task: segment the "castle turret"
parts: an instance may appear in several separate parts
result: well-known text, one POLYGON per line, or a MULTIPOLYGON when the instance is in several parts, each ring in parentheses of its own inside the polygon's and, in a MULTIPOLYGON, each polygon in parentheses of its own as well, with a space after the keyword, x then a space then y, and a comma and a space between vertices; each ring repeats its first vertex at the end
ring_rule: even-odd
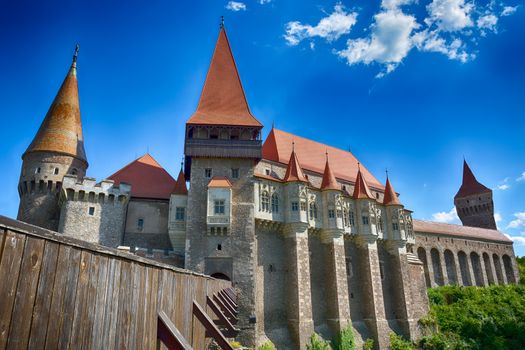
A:
POLYGON ((64 175, 68 174, 80 177, 84 177, 88 164, 84 148, 78 92, 76 62, 78 49, 77 45, 71 66, 34 139, 22 157, 23 161, 19 184, 20 204, 17 218, 22 221, 56 231, 59 223, 60 209, 58 205, 58 198, 64 175))
POLYGON ((170 239, 174 252, 183 259, 185 253, 186 233, 186 216, 188 197, 188 192, 185 177, 182 169, 182 165, 172 193, 170 197, 168 230, 170 239))
POLYGON ((462 184, 454 199, 454 203, 456 207, 456 211, 464 226, 478 227, 480 228, 497 229, 494 217, 494 208, 492 190, 478 182, 466 161, 464 159, 463 170, 463 179, 462 184))

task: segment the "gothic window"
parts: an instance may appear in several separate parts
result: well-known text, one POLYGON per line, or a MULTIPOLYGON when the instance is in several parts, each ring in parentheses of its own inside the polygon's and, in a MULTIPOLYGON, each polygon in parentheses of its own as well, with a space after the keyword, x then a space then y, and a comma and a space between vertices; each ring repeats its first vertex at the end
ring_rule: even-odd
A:
POLYGON ((277 194, 278 193, 273 193, 271 199, 272 212, 277 213, 279 212, 279 198, 277 194))
POLYGON ((298 211, 298 202, 292 202, 291 205, 291 210, 294 211, 298 211))
POLYGON ((368 216, 362 216, 362 221, 363 225, 369 225, 369 220, 368 216))
POLYGON ((317 219, 317 207, 315 202, 311 202, 309 205, 309 214, 311 219, 317 219))
POLYGON ((399 226, 397 222, 393 222, 392 224, 393 228, 394 231, 398 231, 399 230, 399 226))
POLYGON ((333 209, 329 209, 328 212, 328 217, 330 218, 334 218, 335 216, 335 211, 333 209))
POLYGON ((306 211, 306 203, 303 201, 301 201, 300 204, 301 211, 306 211))
POLYGON ((214 203, 214 214, 217 215, 224 215, 225 213, 225 201, 223 200, 215 200, 214 203))
POLYGON ((346 208, 344 208, 343 211, 343 224, 346 228, 349 224, 348 219, 348 212, 346 208))
POLYGON ((89 207, 88 210, 88 215, 93 216, 95 212, 95 207, 89 207))
POLYGON ((383 232, 383 220, 381 216, 378 220, 378 228, 379 232, 383 232))
POLYGON ((336 210, 337 218, 341 218, 342 216, 341 210, 337 210, 337 212, 336 210))
POLYGON ((144 219, 140 218, 139 218, 137 222, 137 229, 140 231, 142 231, 144 227, 144 219))
POLYGON ((349 222, 350 226, 355 226, 355 222, 354 213, 353 211, 349 211, 349 222))
POLYGON ((269 211, 269 199, 268 192, 264 191, 261 196, 261 210, 264 211, 269 211))
POLYGON ((183 207, 176 207, 176 218, 174 218, 178 221, 184 221, 185 219, 185 208, 183 207))
POLYGON ((239 169, 237 168, 233 168, 232 170, 231 168, 232 178, 236 179, 239 178, 239 169))
POLYGON ((205 168, 205 177, 207 178, 211 178, 212 176, 212 169, 210 168, 205 168))

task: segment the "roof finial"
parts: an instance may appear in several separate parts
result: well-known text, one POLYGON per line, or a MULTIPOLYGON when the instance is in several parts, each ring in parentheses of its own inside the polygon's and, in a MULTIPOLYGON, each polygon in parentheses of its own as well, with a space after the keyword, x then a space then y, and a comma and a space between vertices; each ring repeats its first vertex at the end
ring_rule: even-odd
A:
POLYGON ((224 16, 221 16, 220 30, 221 29, 225 28, 224 27, 224 16))
POLYGON ((295 148, 295 143, 292 139, 292 152, 294 152, 295 148))
POLYGON ((184 162, 184 155, 181 160, 181 172, 183 170, 184 162))
POLYGON ((358 171, 360 171, 360 162, 358 161, 357 163, 358 167, 358 171))
POLYGON ((275 123, 276 122, 272 121, 272 130, 275 129, 275 123))
POLYGON ((387 168, 385 169, 387 180, 388 178, 388 169, 387 168))
POLYGON ((328 153, 327 148, 325 151, 326 161, 328 161, 328 153))
POLYGON ((75 49, 73 57, 73 63, 76 63, 78 55, 79 49, 79 44, 77 43, 75 47, 75 49))

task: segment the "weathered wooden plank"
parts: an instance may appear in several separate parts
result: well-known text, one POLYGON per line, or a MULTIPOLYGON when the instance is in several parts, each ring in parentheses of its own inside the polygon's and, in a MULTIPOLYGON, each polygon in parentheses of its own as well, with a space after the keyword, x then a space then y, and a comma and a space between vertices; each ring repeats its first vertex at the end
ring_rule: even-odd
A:
POLYGON ((133 263, 131 267, 131 272, 130 277, 131 281, 130 298, 129 306, 132 311, 130 314, 129 335, 126 340, 127 340, 127 349, 137 349, 136 334, 138 318, 138 300, 140 280, 140 265, 133 263))
POLYGON ((213 322, 205 312, 196 301, 193 301, 193 314, 201 323, 205 328, 206 330, 223 350, 233 350, 233 348, 224 336, 213 322))
POLYGON ((132 262, 122 261, 119 297, 119 302, 117 326, 117 333, 115 341, 115 349, 126 349, 127 341, 129 336, 131 305, 130 306, 131 292, 131 268, 132 262))
POLYGON ((103 327, 104 323, 104 313, 108 302, 107 298, 108 284, 108 269, 109 259, 104 256, 99 256, 98 262, 99 268, 98 278, 96 292, 97 292, 94 303, 94 320, 93 331, 89 338, 89 342, 87 345, 87 349, 98 349, 103 348, 101 341, 102 336, 104 331, 103 327))
POLYGON ((108 283, 108 301, 105 314, 104 315, 104 333, 102 339, 102 344, 106 347, 111 349, 115 343, 117 322, 118 318, 119 296, 121 272, 121 267, 122 263, 120 259, 112 259, 109 266, 108 283))
POLYGON ((8 231, 5 235, 4 250, 0 264, 0 276, 2 283, 0 283, 0 349, 5 349, 7 342, 11 320, 11 316, 16 294, 16 290, 17 286, 23 252, 26 239, 24 235, 18 235, 14 232, 8 231))
POLYGON ((0 261, 2 260, 2 256, 4 248, 5 242, 5 238, 7 234, 7 230, 3 228, 0 228, 0 261))
POLYGON ((146 318, 148 303, 147 305, 146 291, 147 277, 148 268, 141 264, 137 264, 139 268, 139 275, 138 296, 136 312, 136 317, 135 324, 136 322, 135 337, 136 341, 135 346, 136 349, 142 349, 146 348, 144 340, 144 336, 145 330, 144 319, 146 318))
POLYGON ((32 317, 33 308, 37 290, 40 270, 45 242, 44 240, 30 237, 26 239, 23 257, 18 280, 16 296, 12 313, 12 325, 9 333, 7 347, 8 349, 27 348, 28 343, 32 317))
POLYGON ((161 311, 158 316, 158 329, 157 331, 159 340, 170 349, 193 350, 193 349, 187 341, 165 313, 161 311))
POLYGON ((84 328, 81 333, 81 344, 77 345, 85 349, 93 349, 93 341, 96 331, 97 325, 95 318, 97 315, 96 310, 97 306, 99 309, 104 307, 105 303, 100 301, 98 298, 100 295, 105 293, 106 273, 105 269, 106 265, 101 262, 106 260, 106 258, 98 254, 92 255, 91 260, 87 290, 86 303, 84 314, 83 327, 84 328))
POLYGON ((38 288, 33 311, 33 316, 28 349, 41 349, 43 344, 45 344, 48 323, 50 314, 51 302, 53 294, 59 249, 59 244, 46 240, 41 270, 38 284, 38 288))
MULTIPOLYGON (((204 312, 206 307, 206 279, 193 279, 194 287, 195 285, 194 292, 195 290, 194 300, 198 302, 199 304, 203 306, 204 312)), ((193 322, 193 347, 196 349, 201 349, 205 348, 205 329, 203 325, 197 322, 193 322)))
POLYGON ((159 269, 155 268, 149 268, 149 272, 151 276, 151 284, 149 290, 149 304, 147 320, 148 321, 147 334, 146 336, 147 340, 147 349, 152 349, 156 346, 157 318, 157 314, 160 310, 158 303, 157 292, 159 288, 159 269))
POLYGON ((83 305, 86 288, 86 278, 89 261, 91 254, 87 251, 83 251, 79 249, 73 249, 69 259, 71 265, 67 273, 66 290, 64 296, 64 302, 62 305, 62 317, 60 333, 57 346, 61 349, 69 348, 69 344, 75 344, 75 336, 73 333, 78 325, 80 318, 74 315, 82 311, 79 308, 83 305), (75 317, 77 317, 77 321, 75 325, 75 317))

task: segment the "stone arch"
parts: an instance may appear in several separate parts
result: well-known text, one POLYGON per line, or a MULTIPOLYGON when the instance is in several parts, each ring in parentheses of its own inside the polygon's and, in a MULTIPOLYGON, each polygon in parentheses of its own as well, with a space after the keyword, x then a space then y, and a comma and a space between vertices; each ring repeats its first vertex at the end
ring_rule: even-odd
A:
POLYGON ((488 282, 490 284, 495 284, 494 275, 490 261, 489 255, 485 252, 482 254, 483 260, 488 282))
POLYGON ((471 262, 474 275, 474 280, 476 285, 479 286, 483 286, 484 284, 482 266, 481 267, 480 256, 475 252, 471 252, 470 255, 471 262))
POLYGON ((417 254, 420 261, 421 260, 423 264, 424 270, 425 279, 427 287, 431 287, 430 277, 428 268, 428 264, 426 256, 426 252, 424 248, 423 247, 419 247, 417 250, 417 254))
POLYGON ((451 250, 445 250, 444 253, 444 257, 447 275, 449 283, 450 284, 458 284, 457 274, 455 262, 454 255, 451 250))
POLYGON ((458 260, 460 267, 461 276, 462 276, 463 285, 468 286, 472 285, 469 267, 468 265, 468 261, 466 253, 462 251, 458 251, 458 260))
POLYGON ((437 285, 442 286, 444 285, 443 270, 442 272, 440 254, 438 250, 436 248, 432 248, 431 251, 431 257, 434 276, 434 281, 437 285))
POLYGON ((516 283, 514 272, 513 270, 511 258, 507 255, 506 254, 502 257, 505 270, 505 273, 508 283, 516 283))
POLYGON ((496 272, 496 274, 497 280, 499 284, 504 284, 503 271, 502 273, 501 263, 498 255, 497 254, 493 254, 493 259, 496 272))
POLYGON ((219 272, 217 272, 212 274, 211 273, 211 277, 218 279, 220 279, 229 281, 231 280, 226 274, 219 272))

